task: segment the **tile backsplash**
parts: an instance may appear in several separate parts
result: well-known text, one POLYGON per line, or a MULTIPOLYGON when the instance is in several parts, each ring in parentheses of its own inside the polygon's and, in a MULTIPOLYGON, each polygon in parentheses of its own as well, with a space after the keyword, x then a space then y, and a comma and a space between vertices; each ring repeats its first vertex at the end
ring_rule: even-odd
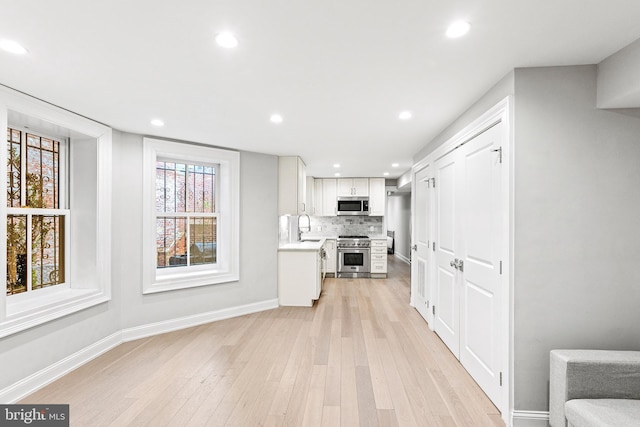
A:
POLYGON ((384 225, 384 217, 378 216, 366 217, 368 216, 341 216, 323 217, 311 216, 311 234, 322 236, 351 235, 364 235, 368 236, 377 235, 383 235, 387 232, 383 229, 384 225))

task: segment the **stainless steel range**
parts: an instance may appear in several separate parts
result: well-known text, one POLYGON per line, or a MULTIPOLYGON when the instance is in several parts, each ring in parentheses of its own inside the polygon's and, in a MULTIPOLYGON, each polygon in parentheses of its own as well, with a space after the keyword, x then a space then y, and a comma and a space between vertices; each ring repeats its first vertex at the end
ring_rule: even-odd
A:
POLYGON ((337 240, 337 248, 338 262, 337 277, 342 278, 366 278, 370 277, 370 240, 368 236, 358 236, 340 235, 337 240))

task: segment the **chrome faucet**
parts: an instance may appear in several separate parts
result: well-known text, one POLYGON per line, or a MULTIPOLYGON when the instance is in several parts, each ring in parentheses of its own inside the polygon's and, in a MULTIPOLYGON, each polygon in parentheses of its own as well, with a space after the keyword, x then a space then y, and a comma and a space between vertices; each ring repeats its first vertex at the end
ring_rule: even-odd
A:
POLYGON ((300 220, 301 216, 306 216, 308 225, 306 226, 304 231, 309 232, 311 231, 310 217, 306 213, 302 215, 298 216, 297 222, 298 228, 298 241, 302 241, 302 234, 303 230, 301 229, 300 220))

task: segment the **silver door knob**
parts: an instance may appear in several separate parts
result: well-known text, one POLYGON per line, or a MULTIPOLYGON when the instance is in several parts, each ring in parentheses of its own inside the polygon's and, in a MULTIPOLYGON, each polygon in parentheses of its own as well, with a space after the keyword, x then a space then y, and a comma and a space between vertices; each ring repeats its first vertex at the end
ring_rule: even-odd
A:
POLYGON ((457 265, 457 261, 459 260, 455 259, 455 261, 451 261, 450 264, 450 266, 456 268, 456 269, 458 268, 457 265))
POLYGON ((414 244, 411 248, 413 251, 417 251, 417 244, 414 244))

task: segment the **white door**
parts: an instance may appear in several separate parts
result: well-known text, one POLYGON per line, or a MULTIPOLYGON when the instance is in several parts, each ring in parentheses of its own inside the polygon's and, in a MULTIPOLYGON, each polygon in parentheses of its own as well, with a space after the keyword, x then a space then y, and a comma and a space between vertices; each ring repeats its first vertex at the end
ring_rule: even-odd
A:
POLYGON ((499 124, 471 140, 461 148, 461 168, 464 172, 461 183, 462 195, 461 199, 462 205, 459 211, 463 236, 462 244, 457 255, 463 263, 463 268, 458 273, 461 278, 460 361, 493 402, 500 407, 500 373, 502 364, 500 348, 502 296, 500 263, 502 256, 502 235, 503 229, 501 207, 501 148, 504 125, 499 124))
POLYGON ((432 322, 432 313, 430 307, 430 291, 429 287, 430 283, 429 279, 430 267, 430 238, 431 226, 430 198, 431 182, 430 178, 431 168, 427 167, 416 173, 415 177, 414 198, 414 209, 413 242, 411 258, 411 265, 412 301, 415 308, 429 324, 433 329, 432 322))
POLYGON ((455 355, 459 357, 460 331, 460 287, 458 282, 459 278, 454 263, 460 246, 459 207, 458 186, 459 174, 459 151, 454 151, 436 162, 434 166, 435 184, 435 234, 436 250, 434 254, 435 258, 435 290, 436 298, 434 320, 434 329, 444 342, 455 355))
POLYGON ((435 330, 445 343, 487 395, 500 408, 500 373, 503 362, 500 357, 502 331, 501 326, 502 295, 500 263, 503 256, 503 216, 501 210, 501 147, 504 135, 504 126, 500 123, 472 139, 435 163, 436 243, 436 289, 435 330))

